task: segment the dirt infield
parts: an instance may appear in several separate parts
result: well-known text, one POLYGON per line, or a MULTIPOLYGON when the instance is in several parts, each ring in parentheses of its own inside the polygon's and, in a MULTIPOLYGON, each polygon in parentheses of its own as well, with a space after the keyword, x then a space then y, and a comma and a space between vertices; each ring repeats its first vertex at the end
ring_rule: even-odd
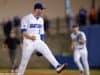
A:
POLYGON ((16 75, 18 74, 12 73, 0 73, 0 75, 16 75))
MULTIPOLYGON (((57 74, 55 70, 45 70, 43 71, 33 71, 29 72, 28 70, 25 74, 26 75, 80 75, 78 71, 70 70, 66 70, 59 74, 57 74)), ((91 74, 89 75, 100 75, 100 70, 96 71, 91 71, 91 74)))
POLYGON ((54 71, 49 72, 51 71, 44 71, 42 72, 29 72, 31 73, 26 72, 25 75, 34 75, 32 74, 37 75, 79 75, 77 72, 76 74, 69 72, 65 71, 59 74, 54 71))
MULTIPOLYGON (((79 75, 79 72, 78 71, 70 70, 66 70, 59 74, 56 73, 55 70, 27 70, 25 73, 25 75, 79 75)), ((91 71, 91 74, 89 75, 100 75, 100 70, 96 71, 95 69, 95 71, 91 71)), ((12 73, 0 73, 0 75, 16 75, 18 74, 12 73)))

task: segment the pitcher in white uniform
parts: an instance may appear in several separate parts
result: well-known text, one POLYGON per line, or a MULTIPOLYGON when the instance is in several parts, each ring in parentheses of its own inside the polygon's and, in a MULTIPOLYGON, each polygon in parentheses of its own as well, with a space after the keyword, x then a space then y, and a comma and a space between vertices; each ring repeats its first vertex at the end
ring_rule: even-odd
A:
POLYGON ((52 53, 51 51, 43 40, 44 40, 44 26, 43 17, 42 19, 41 15, 43 11, 44 7, 42 3, 37 3, 34 5, 34 8, 33 12, 29 14, 22 18, 21 25, 21 30, 23 37, 23 47, 22 56, 21 63, 18 70, 18 75, 23 75, 27 66, 29 60, 32 54, 32 53, 36 52, 40 52, 54 67, 59 74, 63 69, 65 66, 64 64, 61 65, 55 58, 52 53))
POLYGON ((71 36, 72 42, 72 49, 74 53, 73 52, 74 56, 74 61, 78 67, 80 71, 80 75, 84 75, 85 72, 85 75, 90 75, 89 69, 88 58, 88 54, 86 44, 86 39, 87 41, 85 33, 79 30, 79 25, 73 25, 72 28, 72 32, 71 36), (81 62, 80 60, 82 60, 82 63, 81 62), (83 63, 83 66, 82 64, 83 63))

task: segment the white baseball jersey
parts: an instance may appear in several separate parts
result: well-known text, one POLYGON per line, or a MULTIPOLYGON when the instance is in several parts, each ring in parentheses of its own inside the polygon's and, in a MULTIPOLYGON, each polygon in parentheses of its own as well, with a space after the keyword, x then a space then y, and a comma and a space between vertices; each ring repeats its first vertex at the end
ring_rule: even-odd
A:
MULTIPOLYGON (((22 18, 21 25, 21 32, 27 31, 26 32, 30 35, 32 35, 36 37, 36 40, 43 40, 44 30, 44 22, 42 17, 35 17, 32 13, 22 18)), ((28 39, 24 37, 24 40, 28 40, 28 39)))
POLYGON ((78 36, 81 36, 82 39, 86 41, 86 36, 84 32, 80 31, 80 32, 76 34, 74 33, 71 34, 71 38, 74 42, 75 41, 74 49, 75 47, 75 49, 79 49, 86 48, 86 43, 82 44, 79 44, 78 40, 79 40, 78 36))

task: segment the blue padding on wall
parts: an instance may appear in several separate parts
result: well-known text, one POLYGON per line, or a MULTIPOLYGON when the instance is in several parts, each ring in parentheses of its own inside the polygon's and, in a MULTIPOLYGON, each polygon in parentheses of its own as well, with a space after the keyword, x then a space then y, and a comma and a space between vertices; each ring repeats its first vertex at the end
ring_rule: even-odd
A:
POLYGON ((91 67, 100 67, 100 26, 89 26, 87 27, 82 27, 81 30, 85 32, 87 37, 87 45, 89 57, 89 63, 91 67))
MULTIPOLYGON (((74 56, 56 56, 56 58, 61 64, 66 63, 69 65, 65 68, 72 69, 76 69, 77 68, 74 62, 73 57, 74 56)), ((50 66, 52 68, 53 68, 51 64, 50 66)))
POLYGON ((70 69, 76 69, 77 68, 74 62, 73 57, 74 56, 56 56, 57 59, 61 64, 66 63, 68 64, 67 68, 70 69), (63 60, 62 61, 62 59, 63 59, 63 60))

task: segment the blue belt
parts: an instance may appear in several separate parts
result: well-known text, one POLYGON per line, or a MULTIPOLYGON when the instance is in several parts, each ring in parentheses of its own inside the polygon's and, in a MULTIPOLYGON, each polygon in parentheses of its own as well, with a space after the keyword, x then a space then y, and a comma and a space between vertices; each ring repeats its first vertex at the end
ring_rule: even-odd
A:
POLYGON ((80 50, 84 48, 85 47, 83 47, 81 48, 75 48, 80 50))
POLYGON ((80 48, 77 48, 80 50, 84 48, 84 47, 80 48))

